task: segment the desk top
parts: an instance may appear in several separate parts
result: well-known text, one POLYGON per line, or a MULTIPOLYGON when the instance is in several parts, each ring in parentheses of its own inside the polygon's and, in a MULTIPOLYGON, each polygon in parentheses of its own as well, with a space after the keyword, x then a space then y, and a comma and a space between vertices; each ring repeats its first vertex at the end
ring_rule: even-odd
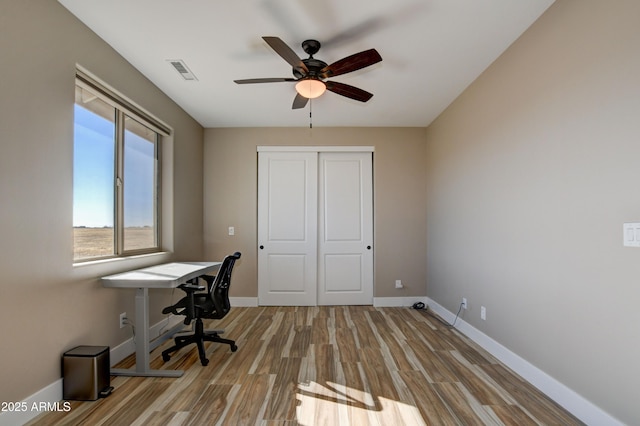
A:
POLYGON ((222 262, 175 262, 171 263, 163 264, 102 277, 102 283, 104 287, 135 288, 173 288, 178 286, 193 278, 216 271, 222 262))

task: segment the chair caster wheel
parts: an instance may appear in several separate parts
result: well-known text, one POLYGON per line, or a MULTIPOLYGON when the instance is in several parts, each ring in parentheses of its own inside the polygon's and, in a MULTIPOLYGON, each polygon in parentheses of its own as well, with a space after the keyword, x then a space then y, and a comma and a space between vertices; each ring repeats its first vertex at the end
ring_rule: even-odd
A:
POLYGON ((164 362, 168 362, 170 359, 170 355, 162 353, 162 358, 164 362))
POLYGON ((234 344, 235 345, 231 345, 230 348, 232 352, 235 352, 237 350, 237 346, 234 344))
POLYGON ((209 362, 209 360, 207 359, 203 360, 201 360, 201 365, 203 366, 207 366, 209 362))

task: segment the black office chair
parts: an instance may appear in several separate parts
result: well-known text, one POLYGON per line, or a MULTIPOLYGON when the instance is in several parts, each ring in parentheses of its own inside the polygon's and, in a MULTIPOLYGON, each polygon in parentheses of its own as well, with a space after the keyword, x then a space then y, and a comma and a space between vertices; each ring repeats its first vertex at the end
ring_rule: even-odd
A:
POLYGON ((229 344, 232 352, 238 350, 234 340, 224 339, 218 335, 223 331, 205 331, 203 325, 203 319, 222 319, 231 309, 228 294, 231 281, 231 276, 235 261, 241 257, 240 251, 225 257, 216 276, 207 275, 201 276, 208 284, 208 291, 204 292, 205 286, 199 286, 197 278, 179 286, 187 295, 175 304, 163 309, 163 314, 185 315, 184 324, 189 325, 195 319, 194 333, 175 337, 175 345, 162 352, 162 357, 165 362, 170 360, 170 354, 189 344, 195 343, 198 348, 201 365, 206 366, 209 362, 205 355, 204 341, 208 341, 229 344))

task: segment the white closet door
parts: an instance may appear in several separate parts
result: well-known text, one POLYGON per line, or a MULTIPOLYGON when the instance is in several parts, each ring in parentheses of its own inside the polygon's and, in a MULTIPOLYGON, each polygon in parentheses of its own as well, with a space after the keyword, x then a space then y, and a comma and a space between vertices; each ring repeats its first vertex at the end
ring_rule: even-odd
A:
POLYGON ((323 153, 319 154, 319 215, 318 230, 319 246, 318 269, 318 305, 368 305, 373 303, 373 241, 372 158, 371 153, 323 153))
POLYGON ((317 152, 259 152, 258 163, 258 283, 260 305, 281 305, 312 306, 317 304, 317 152))

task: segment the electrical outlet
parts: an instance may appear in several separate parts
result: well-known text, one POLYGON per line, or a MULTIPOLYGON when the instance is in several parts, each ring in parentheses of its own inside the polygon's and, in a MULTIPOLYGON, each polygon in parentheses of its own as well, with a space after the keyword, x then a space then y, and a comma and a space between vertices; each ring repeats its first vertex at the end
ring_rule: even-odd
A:
POLYGON ((462 308, 466 310, 467 308, 467 299, 463 297, 462 300, 462 308))
POLYGON ((399 289, 403 288, 403 284, 402 284, 401 280, 396 280, 395 283, 395 288, 397 289, 399 289))
POLYGON ((126 312, 124 312, 120 314, 119 319, 119 324, 120 328, 124 328, 126 324, 125 323, 126 319, 127 321, 127 316, 126 312))
POLYGON ((486 320, 486 308, 483 306, 481 306, 481 308, 480 315, 482 320, 486 320))

